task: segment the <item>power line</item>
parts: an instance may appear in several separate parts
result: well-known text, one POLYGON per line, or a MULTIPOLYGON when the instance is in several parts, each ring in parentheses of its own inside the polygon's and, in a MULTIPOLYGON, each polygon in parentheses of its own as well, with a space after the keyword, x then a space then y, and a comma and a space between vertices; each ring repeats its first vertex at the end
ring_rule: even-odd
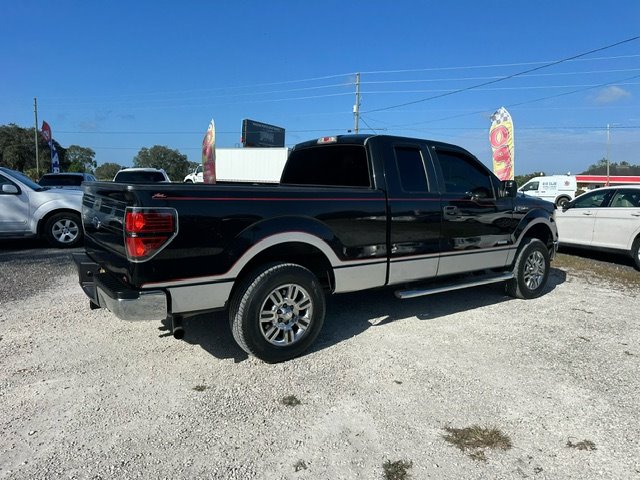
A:
MULTIPOLYGON (((504 107, 510 108, 560 97, 569 95, 585 91, 612 85, 640 78, 640 75, 636 75, 624 79, 608 82, 571 91, 538 98, 517 103, 508 104, 504 107)), ((485 109, 466 113, 444 117, 427 121, 398 125, 394 125, 393 128, 398 128, 424 124, 454 119, 473 115, 484 114, 493 110, 494 109, 485 109)))
MULTIPOLYGON (((451 81, 485 80, 503 78, 497 74, 495 76, 475 77, 446 78, 426 79, 396 80, 374 81, 369 81, 361 82, 362 85, 387 84, 412 83, 440 82, 451 81)), ((563 72, 549 73, 526 75, 522 75, 521 78, 560 76, 611 73, 630 72, 640 71, 640 69, 634 68, 636 69, 621 69, 599 70, 576 72, 563 72)))
POLYGON ((385 111, 401 107, 415 104, 460 93, 507 80, 519 76, 566 62, 600 51, 608 49, 637 40, 640 36, 636 36, 625 40, 576 55, 552 62, 493 80, 475 85, 417 100, 375 109, 364 112, 362 113, 371 113, 381 111, 385 111))

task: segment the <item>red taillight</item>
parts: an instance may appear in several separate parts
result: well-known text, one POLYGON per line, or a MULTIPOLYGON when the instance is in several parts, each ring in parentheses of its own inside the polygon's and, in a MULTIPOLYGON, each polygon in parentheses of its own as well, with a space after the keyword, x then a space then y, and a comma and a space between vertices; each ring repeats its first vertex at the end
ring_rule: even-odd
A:
POLYGON ((125 228, 128 233, 151 233, 166 232, 173 233, 174 229, 174 217, 173 212, 161 212, 127 211, 125 221, 125 228))
POLYGON ((149 259, 157 253, 169 243, 175 235, 177 231, 177 212, 173 209, 149 209, 136 208, 132 209, 127 209, 125 216, 125 245, 129 259, 140 261, 149 259))

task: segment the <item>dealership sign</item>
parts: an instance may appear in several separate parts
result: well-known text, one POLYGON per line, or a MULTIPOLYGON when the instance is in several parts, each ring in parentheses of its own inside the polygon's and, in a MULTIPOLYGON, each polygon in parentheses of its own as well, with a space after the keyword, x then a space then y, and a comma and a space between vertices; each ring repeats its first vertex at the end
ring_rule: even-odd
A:
POLYGON ((241 140, 244 147, 284 147, 285 143, 285 129, 280 127, 263 123, 248 119, 244 119, 242 123, 242 138, 241 140))

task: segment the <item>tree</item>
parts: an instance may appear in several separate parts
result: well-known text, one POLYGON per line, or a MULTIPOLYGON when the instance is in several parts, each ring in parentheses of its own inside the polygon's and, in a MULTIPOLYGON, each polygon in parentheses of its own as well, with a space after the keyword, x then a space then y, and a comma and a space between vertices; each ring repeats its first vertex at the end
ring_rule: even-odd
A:
POLYGON ((172 181, 181 181, 189 172, 191 168, 191 162, 188 161, 187 156, 174 149, 169 149, 168 147, 155 145, 149 149, 145 147, 140 150, 133 160, 134 167, 159 168, 164 169, 172 181))
MULTIPOLYGON (((613 162, 609 163, 609 174, 613 176, 618 175, 640 175, 640 165, 633 165, 626 161, 622 161, 619 163, 613 162)), ((600 175, 606 175, 607 171, 607 158, 601 158, 597 163, 590 165, 586 171, 582 172, 582 174, 600 175)))
MULTIPOLYGON (((36 166, 36 161, 34 137, 34 128, 25 129, 14 124, 0 126, 0 165, 20 171, 25 171, 31 169, 35 170, 36 166)), ((38 155, 40 175, 51 170, 51 158, 49 146, 44 140, 38 131, 38 146, 39 150, 38 155)), ((66 150, 59 143, 54 140, 53 142, 57 151, 61 170, 64 171, 68 168, 68 162, 66 158, 66 150)))
POLYGON ((95 168, 94 174, 98 180, 106 180, 111 181, 117 173, 122 167, 121 165, 114 163, 105 163, 95 168))
POLYGON ((69 163, 68 171, 72 172, 93 173, 97 165, 95 158, 95 151, 90 148, 78 146, 79 145, 70 145, 66 151, 66 158, 69 163))
POLYGON ((523 175, 515 175, 514 179, 519 187, 523 185, 528 181, 533 178, 539 176, 545 176, 544 172, 533 172, 535 173, 531 173, 523 175))

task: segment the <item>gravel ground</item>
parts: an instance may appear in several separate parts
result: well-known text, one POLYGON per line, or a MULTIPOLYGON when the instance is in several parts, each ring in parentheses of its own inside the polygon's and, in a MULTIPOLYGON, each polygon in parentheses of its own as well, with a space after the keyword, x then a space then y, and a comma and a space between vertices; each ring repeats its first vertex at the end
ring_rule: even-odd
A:
POLYGON ((246 356, 234 343, 223 315, 195 317, 185 322, 185 341, 176 341, 158 322, 129 323, 117 320, 106 310, 91 310, 77 283, 68 252, 3 244, 0 259, 0 479, 102 478, 329 479, 385 479, 384 462, 411 461, 410 478, 521 479, 640 479, 640 340, 638 291, 613 282, 598 284, 588 272, 554 267, 547 294, 526 302, 506 297, 499 285, 401 301, 388 291, 337 296, 329 299, 326 324, 312 351, 300 358, 272 366, 246 356), (444 441, 445 427, 462 428, 477 425, 496 428, 510 437, 513 448, 503 451, 486 450, 483 462, 444 441), (585 440, 586 450, 568 447, 585 440))

